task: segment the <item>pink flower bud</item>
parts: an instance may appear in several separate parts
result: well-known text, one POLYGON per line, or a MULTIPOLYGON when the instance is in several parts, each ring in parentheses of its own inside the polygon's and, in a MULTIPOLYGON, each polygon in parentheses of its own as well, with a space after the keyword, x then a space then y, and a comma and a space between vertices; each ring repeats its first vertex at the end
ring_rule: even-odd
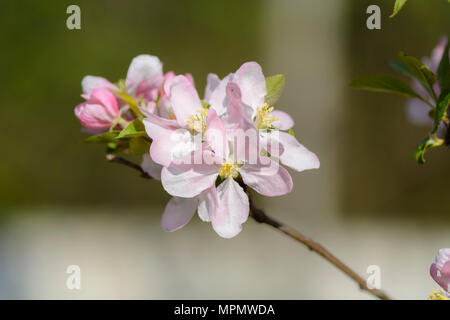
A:
POLYGON ((435 263, 432 264, 430 268, 430 273, 432 278, 448 293, 450 293, 450 248, 444 248, 439 250, 437 254, 435 259, 435 263))
POLYGON ((117 101, 114 95, 108 89, 93 89, 91 94, 84 94, 82 95, 87 101, 75 107, 75 114, 80 121, 81 124, 88 129, 94 130, 107 129, 111 127, 116 119, 119 117, 119 111, 117 101))

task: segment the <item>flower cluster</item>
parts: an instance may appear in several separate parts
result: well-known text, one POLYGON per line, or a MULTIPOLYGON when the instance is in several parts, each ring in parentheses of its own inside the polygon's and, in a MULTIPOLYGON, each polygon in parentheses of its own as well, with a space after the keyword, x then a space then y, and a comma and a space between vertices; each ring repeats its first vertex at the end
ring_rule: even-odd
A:
POLYGON ((236 236, 249 216, 248 187, 265 196, 279 196, 289 193, 293 186, 291 176, 284 166, 300 171, 320 167, 318 157, 298 142, 293 133, 294 120, 286 113, 275 109, 274 105, 284 85, 284 75, 278 75, 265 78, 260 65, 255 62, 244 63, 238 70, 221 79, 216 74, 209 74, 203 99, 200 98, 191 75, 177 75, 172 72, 163 73, 162 63, 156 56, 140 55, 133 59, 125 79, 114 84, 101 77, 86 76, 82 81, 83 97, 86 101, 75 108, 75 114, 88 132, 96 134, 87 138, 87 142, 107 144, 107 153, 123 152, 143 156, 141 167, 151 176, 161 181, 163 187, 172 197, 166 207, 162 217, 162 227, 167 231, 174 231, 185 225, 197 211, 201 220, 209 222, 220 237, 229 238, 236 236))

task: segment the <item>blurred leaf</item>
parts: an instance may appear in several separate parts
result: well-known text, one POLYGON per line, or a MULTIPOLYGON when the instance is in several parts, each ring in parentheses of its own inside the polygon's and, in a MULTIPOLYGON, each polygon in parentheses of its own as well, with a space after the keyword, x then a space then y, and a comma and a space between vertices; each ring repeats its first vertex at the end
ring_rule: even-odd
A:
POLYGON ((266 78, 266 91, 265 102, 270 105, 274 105, 281 95, 283 89, 285 84, 285 76, 282 74, 277 75, 271 76, 266 78))
POLYGON ((400 11, 407 1, 408 0, 396 0, 394 7, 393 12, 390 17, 391 18, 392 18, 400 11))
POLYGON ((125 138, 137 137, 146 135, 145 127, 141 120, 139 119, 135 119, 135 120, 127 125, 119 134, 116 138, 116 139, 125 138))
POLYGON ((448 90, 445 95, 441 95, 437 105, 435 115, 433 128, 432 133, 435 133, 438 129, 439 126, 441 122, 445 117, 450 103, 450 93, 448 90))
POLYGON ((118 135, 120 131, 116 130, 112 131, 108 131, 104 133, 96 135, 91 136, 85 139, 84 141, 85 143, 102 144, 116 141, 115 139, 118 135))
POLYGON ((288 132, 290 135, 295 137, 295 133, 294 133, 293 129, 289 129, 288 132))
POLYGON ((419 60, 413 56, 409 56, 400 51, 399 56, 402 62, 408 70, 412 73, 415 78, 421 82, 424 87, 430 94, 434 98, 435 102, 437 99, 436 95, 434 91, 433 86, 436 81, 436 77, 432 71, 419 60))
POLYGON ((403 73, 408 76, 410 76, 412 77, 413 75, 404 64, 400 61, 391 61, 389 64, 391 67, 403 73))
POLYGON ((132 138, 130 141, 130 152, 135 155, 141 155, 146 153, 149 152, 150 144, 150 142, 145 139, 141 137, 136 137, 138 138, 132 138))
POLYGON ((441 93, 445 95, 445 92, 450 91, 450 68, 449 47, 449 43, 447 43, 447 45, 443 53, 438 69, 438 76, 439 82, 441 89, 441 93))
POLYGON ((444 144, 444 140, 440 139, 435 136, 433 137, 428 137, 423 140, 416 148, 413 154, 416 160, 419 164, 424 164, 426 161, 424 155, 425 157, 425 152, 431 148, 440 146, 444 144))
POLYGON ((402 95, 408 97, 417 98, 423 100, 421 96, 414 91, 409 85, 402 81, 396 78, 390 76, 384 75, 368 75, 355 80, 349 83, 349 87, 353 88, 379 92, 383 92, 394 93, 402 95))

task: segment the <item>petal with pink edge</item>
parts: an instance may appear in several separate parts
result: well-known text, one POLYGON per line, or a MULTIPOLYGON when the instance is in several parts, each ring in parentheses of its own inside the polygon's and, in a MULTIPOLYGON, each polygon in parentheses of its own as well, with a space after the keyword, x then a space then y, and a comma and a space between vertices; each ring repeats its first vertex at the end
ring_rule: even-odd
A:
POLYGON ((256 164, 245 164, 239 171, 245 184, 251 187, 260 194, 267 196, 278 196, 286 194, 292 190, 293 184, 290 174, 281 166, 277 162, 262 156, 260 161, 264 161, 264 165, 260 163, 256 164))
POLYGON ((256 113, 256 108, 261 107, 264 103, 264 98, 266 94, 266 84, 264 75, 261 67, 258 63, 254 62, 247 62, 242 65, 236 72, 233 81, 237 83, 240 88, 242 95, 242 101, 246 104, 252 107, 256 113))
POLYGON ((318 169, 320 166, 320 162, 318 158, 314 153, 310 151, 298 142, 295 137, 285 132, 279 132, 279 141, 282 147, 283 151, 279 157, 281 163, 295 170, 300 172, 305 170, 314 169, 318 169))
POLYGON ((82 80, 81 84, 83 93, 87 94, 91 93, 93 89, 97 89, 101 88, 105 89, 118 90, 118 88, 106 79, 102 77, 87 75, 82 80))
POLYGON ((135 96, 137 91, 140 88, 138 87, 150 89, 159 87, 163 81, 162 64, 158 57, 149 55, 139 55, 133 59, 130 65, 127 73, 126 82, 126 87, 129 94, 135 96))
POLYGON ((218 157, 225 159, 228 154, 228 145, 225 128, 221 120, 218 116, 215 110, 210 108, 207 115, 207 124, 206 139, 209 145, 218 157))
POLYGON ((214 91, 219 85, 221 80, 220 79, 216 74, 209 73, 207 77, 207 84, 205 90, 204 97, 204 101, 208 103, 209 103, 211 95, 214 91))
POLYGON ((118 109, 118 104, 115 96, 109 90, 105 89, 93 89, 89 99, 88 102, 91 103, 96 103, 94 102, 100 103, 104 106, 105 110, 112 118, 116 118, 119 114, 118 109))
POLYGON ((187 198, 173 197, 167 204, 161 220, 161 224, 164 230, 169 232, 178 230, 188 223, 191 219, 195 213, 198 203, 198 198, 187 198))
POLYGON ((178 123, 174 120, 170 119, 166 119, 150 113, 145 113, 146 117, 143 121, 146 131, 150 138, 154 139, 160 135, 166 134, 170 134, 174 130, 178 129, 179 127, 178 123))
POLYGON ((102 129, 106 129, 110 127, 114 119, 114 118, 109 115, 105 110, 105 106, 98 104, 93 104, 83 103, 75 107, 75 114, 83 126, 89 129, 95 129, 93 130, 102 129))
POLYGON ((212 186, 215 182, 218 175, 219 165, 195 164, 172 164, 168 167, 164 167, 161 176, 162 184, 165 190, 171 195, 176 196, 190 198, 198 195, 203 191, 212 186))
POLYGON ((219 204, 217 209, 211 220, 214 229, 218 235, 224 238, 232 238, 241 232, 243 223, 247 220, 249 213, 249 202, 248 197, 244 191, 234 179, 228 178, 217 187, 217 192, 219 204))
POLYGON ((201 220, 206 222, 210 222, 216 211, 218 206, 218 202, 217 191, 214 184, 211 188, 207 189, 200 194, 199 197, 198 214, 201 220))
POLYGON ((211 108, 215 109, 219 116, 221 116, 227 111, 227 107, 228 99, 226 95, 226 88, 229 82, 233 79, 234 75, 235 74, 229 74, 224 78, 220 81, 220 82, 209 95, 209 101, 207 101, 211 106, 211 108))
POLYGON ((177 122, 182 126, 186 126, 188 121, 191 116, 195 114, 202 109, 202 105, 200 99, 196 90, 194 86, 189 79, 184 76, 178 76, 173 79, 170 92, 170 100, 177 122))
MULTIPOLYGON (((449 284, 450 286, 450 276, 446 275, 443 271, 438 269, 435 263, 433 263, 430 267, 430 274, 433 279, 445 290, 447 291, 450 289, 449 284)), ((450 262, 447 262, 448 267, 450 268, 450 262)))
POLYGON ((272 125, 280 130, 287 130, 291 129, 294 125, 294 122, 290 115, 285 112, 277 110, 274 111, 269 114, 278 119, 272 123, 272 125))

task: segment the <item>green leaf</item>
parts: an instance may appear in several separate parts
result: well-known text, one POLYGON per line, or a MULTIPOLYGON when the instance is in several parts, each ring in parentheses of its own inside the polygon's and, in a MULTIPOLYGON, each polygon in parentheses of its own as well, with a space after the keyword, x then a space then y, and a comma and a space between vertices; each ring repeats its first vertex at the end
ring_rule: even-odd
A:
POLYGON ((435 113, 434 124, 432 132, 433 133, 437 132, 439 126, 441 122, 446 116, 447 110, 450 104, 450 92, 447 91, 445 95, 441 95, 438 102, 435 113))
POLYGON ((444 51, 438 67, 438 75, 439 83, 441 88, 441 92, 443 93, 447 91, 450 91, 450 65, 449 50, 449 46, 450 44, 448 43, 444 51))
POLYGON ((210 104, 206 102, 203 100, 201 100, 202 107, 205 109, 209 109, 210 108, 210 104))
POLYGON ((391 61, 389 64, 391 67, 399 71, 408 76, 412 77, 413 75, 404 64, 400 61, 391 61))
POLYGON ((139 109, 137 101, 132 97, 127 94, 127 93, 123 91, 119 91, 113 90, 113 92, 117 97, 121 99, 129 106, 133 113, 137 116, 143 116, 143 115, 139 109))
POLYGON ((116 138, 116 139, 125 138, 130 138, 134 137, 145 136, 146 134, 144 125, 140 119, 135 119, 135 120, 127 125, 119 134, 116 138))
POLYGON ((147 140, 141 137, 131 138, 129 145, 130 145, 130 152, 135 155, 140 155, 144 154, 148 152, 150 147, 150 142, 147 140))
POLYGON ((294 133, 293 129, 289 129, 288 132, 290 135, 295 137, 295 133, 294 133))
POLYGON ((104 133, 96 135, 91 136, 85 139, 84 142, 87 143, 98 144, 102 144, 111 142, 115 141, 115 139, 119 133, 118 129, 113 131, 108 131, 104 133))
POLYGON ((281 95, 283 89, 285 84, 285 76, 282 74, 266 77, 266 91, 265 102, 270 105, 274 105, 281 95))
POLYGON ((391 18, 392 18, 400 11, 407 1, 408 0, 396 0, 394 7, 393 12, 390 17, 391 18))
POLYGON ((379 92, 383 92, 394 93, 402 95, 408 97, 417 98, 423 100, 421 96, 414 91, 409 85, 402 81, 396 78, 390 76, 384 75, 368 75, 355 80, 349 83, 349 87, 353 88, 379 92))
POLYGON ((400 51, 399 56, 402 62, 405 66, 412 74, 424 87, 436 102, 437 98, 433 88, 433 86, 437 79, 433 72, 419 60, 413 56, 409 56, 400 51))
POLYGON ((425 157, 425 152, 431 148, 441 146, 444 144, 444 140, 440 139, 435 136, 431 137, 428 137, 423 140, 416 148, 413 154, 416 160, 419 164, 424 164, 426 161, 424 155, 425 157))

